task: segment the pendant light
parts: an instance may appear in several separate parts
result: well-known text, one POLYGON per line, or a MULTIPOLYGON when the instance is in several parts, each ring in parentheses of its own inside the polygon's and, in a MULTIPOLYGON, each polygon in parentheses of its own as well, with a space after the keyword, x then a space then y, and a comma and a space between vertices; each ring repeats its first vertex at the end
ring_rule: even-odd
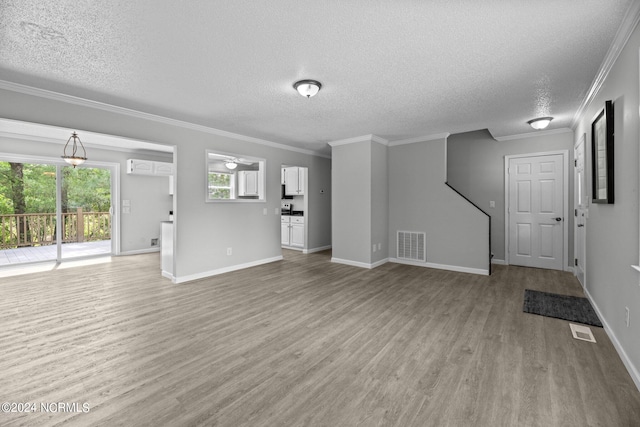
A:
POLYGON ((315 80, 301 80, 294 83, 293 87, 301 94, 299 95, 305 96, 309 98, 317 94, 321 88, 322 84, 315 80))
POLYGON ((64 147, 63 156, 61 156, 67 163, 72 164, 74 168, 78 165, 83 164, 87 159, 86 155, 86 151, 81 141, 76 132, 73 132, 71 137, 69 138, 64 147), (67 150, 69 143, 73 138, 73 142, 71 155, 67 155, 67 150), (78 142, 83 151, 83 157, 77 155, 78 147, 78 142))

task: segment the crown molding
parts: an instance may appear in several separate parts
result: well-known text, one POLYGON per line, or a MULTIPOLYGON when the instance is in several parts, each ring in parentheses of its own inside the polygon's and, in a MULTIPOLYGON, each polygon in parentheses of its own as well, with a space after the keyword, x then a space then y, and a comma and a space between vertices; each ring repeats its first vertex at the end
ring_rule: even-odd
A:
POLYGON ((522 134, 510 135, 498 137, 494 137, 495 140, 500 142, 505 141, 533 138, 558 134, 573 132, 573 129, 569 128, 557 128, 559 129, 543 130, 530 132, 522 134))
POLYGON ((571 125, 572 130, 576 128, 580 119, 593 101, 604 83, 621 52, 626 45, 633 32, 640 21, 640 2, 636 1, 632 1, 619 28, 598 72, 595 77, 586 96, 577 110, 572 120, 571 125))
POLYGON ((388 146, 396 146, 424 142, 442 139, 447 139, 450 135, 450 133, 442 133, 430 135, 411 138, 407 139, 391 141, 388 146))
POLYGON ((161 116, 91 100, 74 96, 37 88, 2 80, 0 80, 0 89, 6 90, 61 102, 114 113, 173 126, 243 141, 304 154, 327 158, 331 158, 331 156, 314 151, 291 146, 262 139, 225 131, 219 129, 161 116))
POLYGON ((390 143, 385 139, 372 134, 369 134, 351 138, 329 142, 328 144, 332 147, 362 142, 374 142, 379 143, 386 146, 390 143))

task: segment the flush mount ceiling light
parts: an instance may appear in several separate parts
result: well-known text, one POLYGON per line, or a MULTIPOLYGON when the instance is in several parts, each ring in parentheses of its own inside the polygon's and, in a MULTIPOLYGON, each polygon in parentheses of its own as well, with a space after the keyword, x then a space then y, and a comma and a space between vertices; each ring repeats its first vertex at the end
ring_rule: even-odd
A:
POLYGON ((226 167, 231 170, 232 170, 236 169, 238 165, 237 164, 235 161, 231 160, 225 162, 225 167, 226 167))
POLYGON ((71 137, 69 138, 64 147, 63 156, 61 156, 67 163, 72 164, 74 168, 78 165, 84 163, 87 159, 86 155, 86 151, 81 141, 76 132, 73 132, 71 137), (71 155, 67 155, 67 150, 69 143, 73 138, 72 150, 71 155), (83 157, 77 155, 78 147, 78 142, 83 151, 83 157))
POLYGON ((553 119, 553 117, 543 117, 539 118, 533 119, 527 122, 531 127, 537 130, 545 129, 550 123, 553 119))
POLYGON ((315 80, 301 80, 294 83, 293 87, 303 96, 309 98, 317 94, 321 88, 322 84, 315 80))

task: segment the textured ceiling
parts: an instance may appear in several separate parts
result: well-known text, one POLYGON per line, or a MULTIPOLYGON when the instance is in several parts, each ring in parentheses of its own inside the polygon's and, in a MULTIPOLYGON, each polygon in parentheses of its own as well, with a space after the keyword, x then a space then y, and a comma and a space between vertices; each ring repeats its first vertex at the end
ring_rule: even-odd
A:
POLYGON ((511 0, 377 0, 272 0, 266 3, 249 0, 219 1, 115 0, 107 2, 84 0, 0 0, 0 79, 298 147, 328 153, 327 142, 369 134, 395 140, 446 132, 455 133, 488 128, 495 137, 532 132, 525 121, 538 116, 555 116, 550 129, 570 127, 573 116, 584 99, 632 0, 511 0), (324 83, 320 94, 308 100, 297 94, 291 86, 297 80, 312 78, 324 83))

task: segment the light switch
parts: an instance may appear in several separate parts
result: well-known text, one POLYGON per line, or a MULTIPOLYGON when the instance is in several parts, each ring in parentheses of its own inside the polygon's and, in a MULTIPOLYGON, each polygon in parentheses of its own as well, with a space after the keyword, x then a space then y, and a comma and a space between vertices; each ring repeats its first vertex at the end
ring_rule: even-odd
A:
POLYGON ((489 203, 489 207, 491 208, 495 208, 495 201, 490 201, 489 203))

